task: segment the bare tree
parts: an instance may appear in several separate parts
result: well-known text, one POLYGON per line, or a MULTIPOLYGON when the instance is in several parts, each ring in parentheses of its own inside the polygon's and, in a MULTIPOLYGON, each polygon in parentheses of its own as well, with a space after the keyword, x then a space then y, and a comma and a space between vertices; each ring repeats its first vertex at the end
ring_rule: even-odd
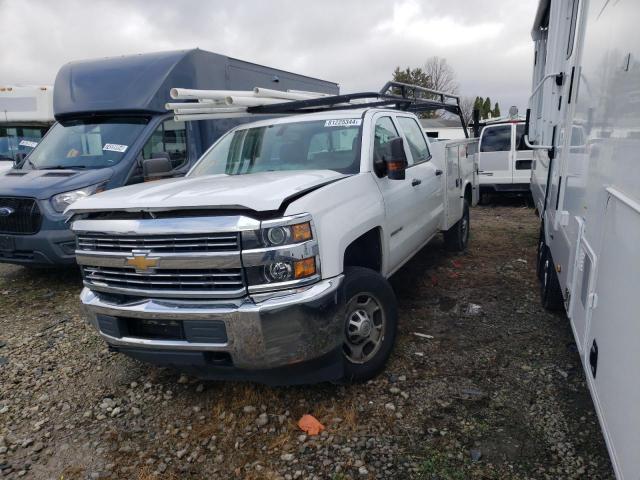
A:
POLYGON ((473 119, 473 113, 475 98, 466 96, 460 98, 460 107, 464 121, 468 127, 473 119))
POLYGON ((458 85, 456 81, 456 75, 454 70, 448 63, 446 59, 438 56, 432 56, 426 60, 423 70, 426 75, 429 79, 430 88, 443 92, 455 94, 458 90, 458 85))

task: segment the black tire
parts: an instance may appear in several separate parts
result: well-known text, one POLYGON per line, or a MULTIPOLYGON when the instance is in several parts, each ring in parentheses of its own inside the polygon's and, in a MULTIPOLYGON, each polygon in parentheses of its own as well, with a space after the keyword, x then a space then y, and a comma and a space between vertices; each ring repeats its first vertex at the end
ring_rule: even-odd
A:
POLYGON ((457 223, 444 233, 445 244, 448 250, 460 252, 466 250, 469 241, 470 221, 469 204, 465 198, 463 201, 463 214, 461 219, 457 223))
POLYGON ((345 279, 343 285, 343 290, 346 308, 345 312, 344 370, 343 383, 364 382, 378 375, 384 368, 394 346, 397 328, 397 304, 396 297, 390 285, 384 277, 375 271, 367 268, 357 267, 348 267, 345 272, 345 279), (380 331, 377 343, 372 339, 367 339, 360 330, 354 331, 353 317, 359 321, 367 303, 363 303, 367 297, 379 307, 371 317, 371 336, 380 331), (356 359, 356 352, 362 344, 362 358, 356 359), (377 328, 378 323, 382 323, 382 329, 377 328), (358 343, 361 338, 363 343, 358 343), (374 342, 376 347, 371 347, 374 342))
POLYGON ((544 226, 541 224, 538 242, 536 261, 536 276, 541 283, 543 280, 543 265, 544 255, 546 247, 545 239, 544 226))
POLYGON ((554 263, 549 248, 545 246, 543 256, 541 290, 541 301, 544 308, 550 311, 560 311, 564 306, 564 302, 554 263))

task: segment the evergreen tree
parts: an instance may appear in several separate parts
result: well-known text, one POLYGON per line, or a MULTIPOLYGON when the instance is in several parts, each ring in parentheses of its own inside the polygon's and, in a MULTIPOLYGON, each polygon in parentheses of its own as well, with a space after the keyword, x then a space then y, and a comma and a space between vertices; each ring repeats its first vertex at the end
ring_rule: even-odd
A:
POLYGON ((498 102, 496 102, 493 110, 492 115, 495 119, 496 118, 500 117, 501 114, 498 102))
POLYGON ((482 113, 482 118, 484 119, 488 119, 491 112, 491 101, 489 97, 488 97, 484 100, 483 104, 482 113))

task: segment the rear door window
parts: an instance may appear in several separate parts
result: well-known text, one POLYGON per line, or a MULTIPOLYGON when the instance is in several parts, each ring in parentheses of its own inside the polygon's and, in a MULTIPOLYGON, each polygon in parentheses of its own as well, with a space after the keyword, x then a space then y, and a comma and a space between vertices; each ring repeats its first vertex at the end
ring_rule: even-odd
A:
POLYGON ((480 152, 494 152, 509 151, 511 148, 511 125, 499 125, 501 126, 486 127, 482 134, 480 152))
POLYGON ((516 136, 515 141, 517 151, 530 150, 526 145, 524 141, 525 125, 523 124, 520 124, 516 125, 516 136))
POLYGON ((427 161, 431 158, 428 145, 425 139, 421 128, 415 119, 406 117, 397 117, 398 122, 405 136, 413 158, 413 164, 416 164, 427 161))

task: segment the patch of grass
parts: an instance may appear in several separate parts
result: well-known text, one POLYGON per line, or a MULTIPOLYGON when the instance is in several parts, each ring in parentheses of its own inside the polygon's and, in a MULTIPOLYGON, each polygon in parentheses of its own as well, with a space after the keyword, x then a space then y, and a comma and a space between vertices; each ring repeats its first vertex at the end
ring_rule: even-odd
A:
POLYGON ((418 478, 426 480, 464 480, 470 477, 464 465, 459 464, 453 459, 447 457, 439 452, 434 451, 430 451, 420 466, 419 474, 418 478))

